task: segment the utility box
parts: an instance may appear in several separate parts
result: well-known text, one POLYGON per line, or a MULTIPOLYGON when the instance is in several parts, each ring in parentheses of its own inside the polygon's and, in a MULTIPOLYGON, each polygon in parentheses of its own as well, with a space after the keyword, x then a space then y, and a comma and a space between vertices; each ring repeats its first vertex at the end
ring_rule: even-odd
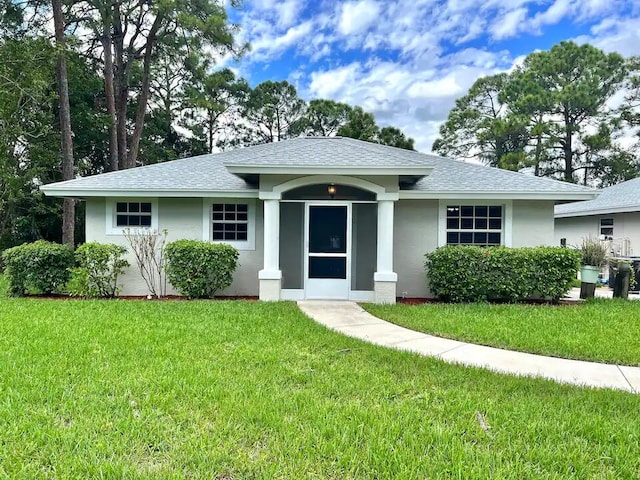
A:
POLYGON ((613 290, 613 298, 628 298, 629 289, 630 281, 630 276, 632 273, 632 268, 630 264, 625 262, 620 262, 617 267, 614 279, 613 290))

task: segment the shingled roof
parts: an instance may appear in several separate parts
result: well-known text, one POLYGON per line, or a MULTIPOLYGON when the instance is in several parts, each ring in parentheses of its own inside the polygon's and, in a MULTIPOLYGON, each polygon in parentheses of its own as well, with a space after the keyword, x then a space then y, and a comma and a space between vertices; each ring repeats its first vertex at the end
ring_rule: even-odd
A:
POLYGON ((572 184, 464 162, 427 154, 340 137, 302 137, 284 141, 188 158, 81 178, 47 185, 40 187, 46 194, 56 196, 110 196, 134 192, 156 196, 204 196, 213 194, 258 195, 257 185, 247 180, 247 173, 282 173, 291 170, 317 173, 324 168, 324 174, 368 174, 411 176, 413 183, 403 184, 401 196, 435 198, 441 194, 466 194, 537 195, 561 199, 588 199, 596 196, 593 190, 572 184))
POLYGON ((636 178, 613 186, 602 189, 599 197, 594 200, 557 205, 555 208, 555 218, 578 216, 583 216, 615 213, 640 211, 640 178, 636 178))

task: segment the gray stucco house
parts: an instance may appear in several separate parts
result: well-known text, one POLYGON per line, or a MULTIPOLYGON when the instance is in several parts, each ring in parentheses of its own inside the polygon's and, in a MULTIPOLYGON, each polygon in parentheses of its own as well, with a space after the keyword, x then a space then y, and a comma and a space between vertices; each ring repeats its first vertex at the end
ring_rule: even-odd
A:
POLYGON ((594 200, 556 205, 555 210, 555 244, 579 245, 584 237, 590 236, 611 242, 611 249, 615 255, 625 257, 640 256, 640 177, 601 190, 600 196, 594 200))
MULTIPOLYGON (((205 155, 42 186, 46 195, 78 198, 86 202, 86 240, 127 244, 122 235, 124 227, 168 230, 168 240, 183 238, 230 243, 240 250, 240 266, 224 295, 257 295, 264 300, 319 298, 385 302, 395 302, 397 296, 430 297, 423 266, 424 254, 446 244, 529 246, 554 244, 554 207, 557 201, 594 200, 597 192, 584 187, 346 138, 305 137, 210 155, 205 155)), ((146 290, 135 269, 131 269, 123 279, 123 294, 146 294, 146 290)))

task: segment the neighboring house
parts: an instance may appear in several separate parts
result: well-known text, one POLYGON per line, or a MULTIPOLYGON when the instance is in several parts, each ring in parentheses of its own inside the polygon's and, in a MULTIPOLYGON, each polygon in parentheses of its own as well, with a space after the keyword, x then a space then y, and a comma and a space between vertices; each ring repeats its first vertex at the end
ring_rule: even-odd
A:
MULTIPOLYGON (((229 243, 240 250, 240 265, 225 295, 256 295, 265 300, 316 298, 387 302, 395 302, 397 296, 430 297, 423 266, 425 253, 447 244, 530 246, 554 244, 553 208, 557 201, 594 199, 598 193, 584 187, 346 138, 309 137, 184 159, 46 185, 41 188, 47 195, 80 198, 86 202, 86 241, 125 243, 123 228, 168 229, 168 240, 186 238, 229 243)), ((146 294, 144 284, 133 266, 124 278, 123 294, 146 294)))
POLYGON ((621 257, 640 256, 640 178, 637 178, 603 189, 600 196, 594 200, 556 205, 555 210, 555 241, 556 245, 565 244, 571 246, 580 244, 582 239, 589 236, 611 241, 611 246, 614 254, 621 257))

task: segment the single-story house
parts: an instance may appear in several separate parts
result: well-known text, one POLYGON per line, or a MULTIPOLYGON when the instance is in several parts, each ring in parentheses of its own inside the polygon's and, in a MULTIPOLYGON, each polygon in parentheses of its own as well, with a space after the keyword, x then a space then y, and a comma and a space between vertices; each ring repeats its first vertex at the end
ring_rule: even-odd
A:
POLYGON ((640 256, 640 177, 601 190, 600 196, 594 200, 561 204, 555 207, 555 244, 579 245, 584 237, 590 237, 610 241, 613 254, 622 257, 640 256))
MULTIPOLYGON (((205 155, 50 184, 41 188, 47 195, 78 198, 86 201, 86 240, 126 244, 123 228, 145 228, 168 231, 168 240, 185 238, 228 243, 238 248, 240 265, 225 295, 257 296, 264 300, 297 299, 349 299, 361 301, 394 302, 397 297, 430 297, 424 270, 424 254, 446 244, 526 246, 550 245, 554 243, 554 206, 559 201, 592 200, 598 194, 590 188, 347 138, 304 137, 209 155, 205 155)), ((122 294, 139 295, 148 293, 134 267, 124 277, 122 294)))

